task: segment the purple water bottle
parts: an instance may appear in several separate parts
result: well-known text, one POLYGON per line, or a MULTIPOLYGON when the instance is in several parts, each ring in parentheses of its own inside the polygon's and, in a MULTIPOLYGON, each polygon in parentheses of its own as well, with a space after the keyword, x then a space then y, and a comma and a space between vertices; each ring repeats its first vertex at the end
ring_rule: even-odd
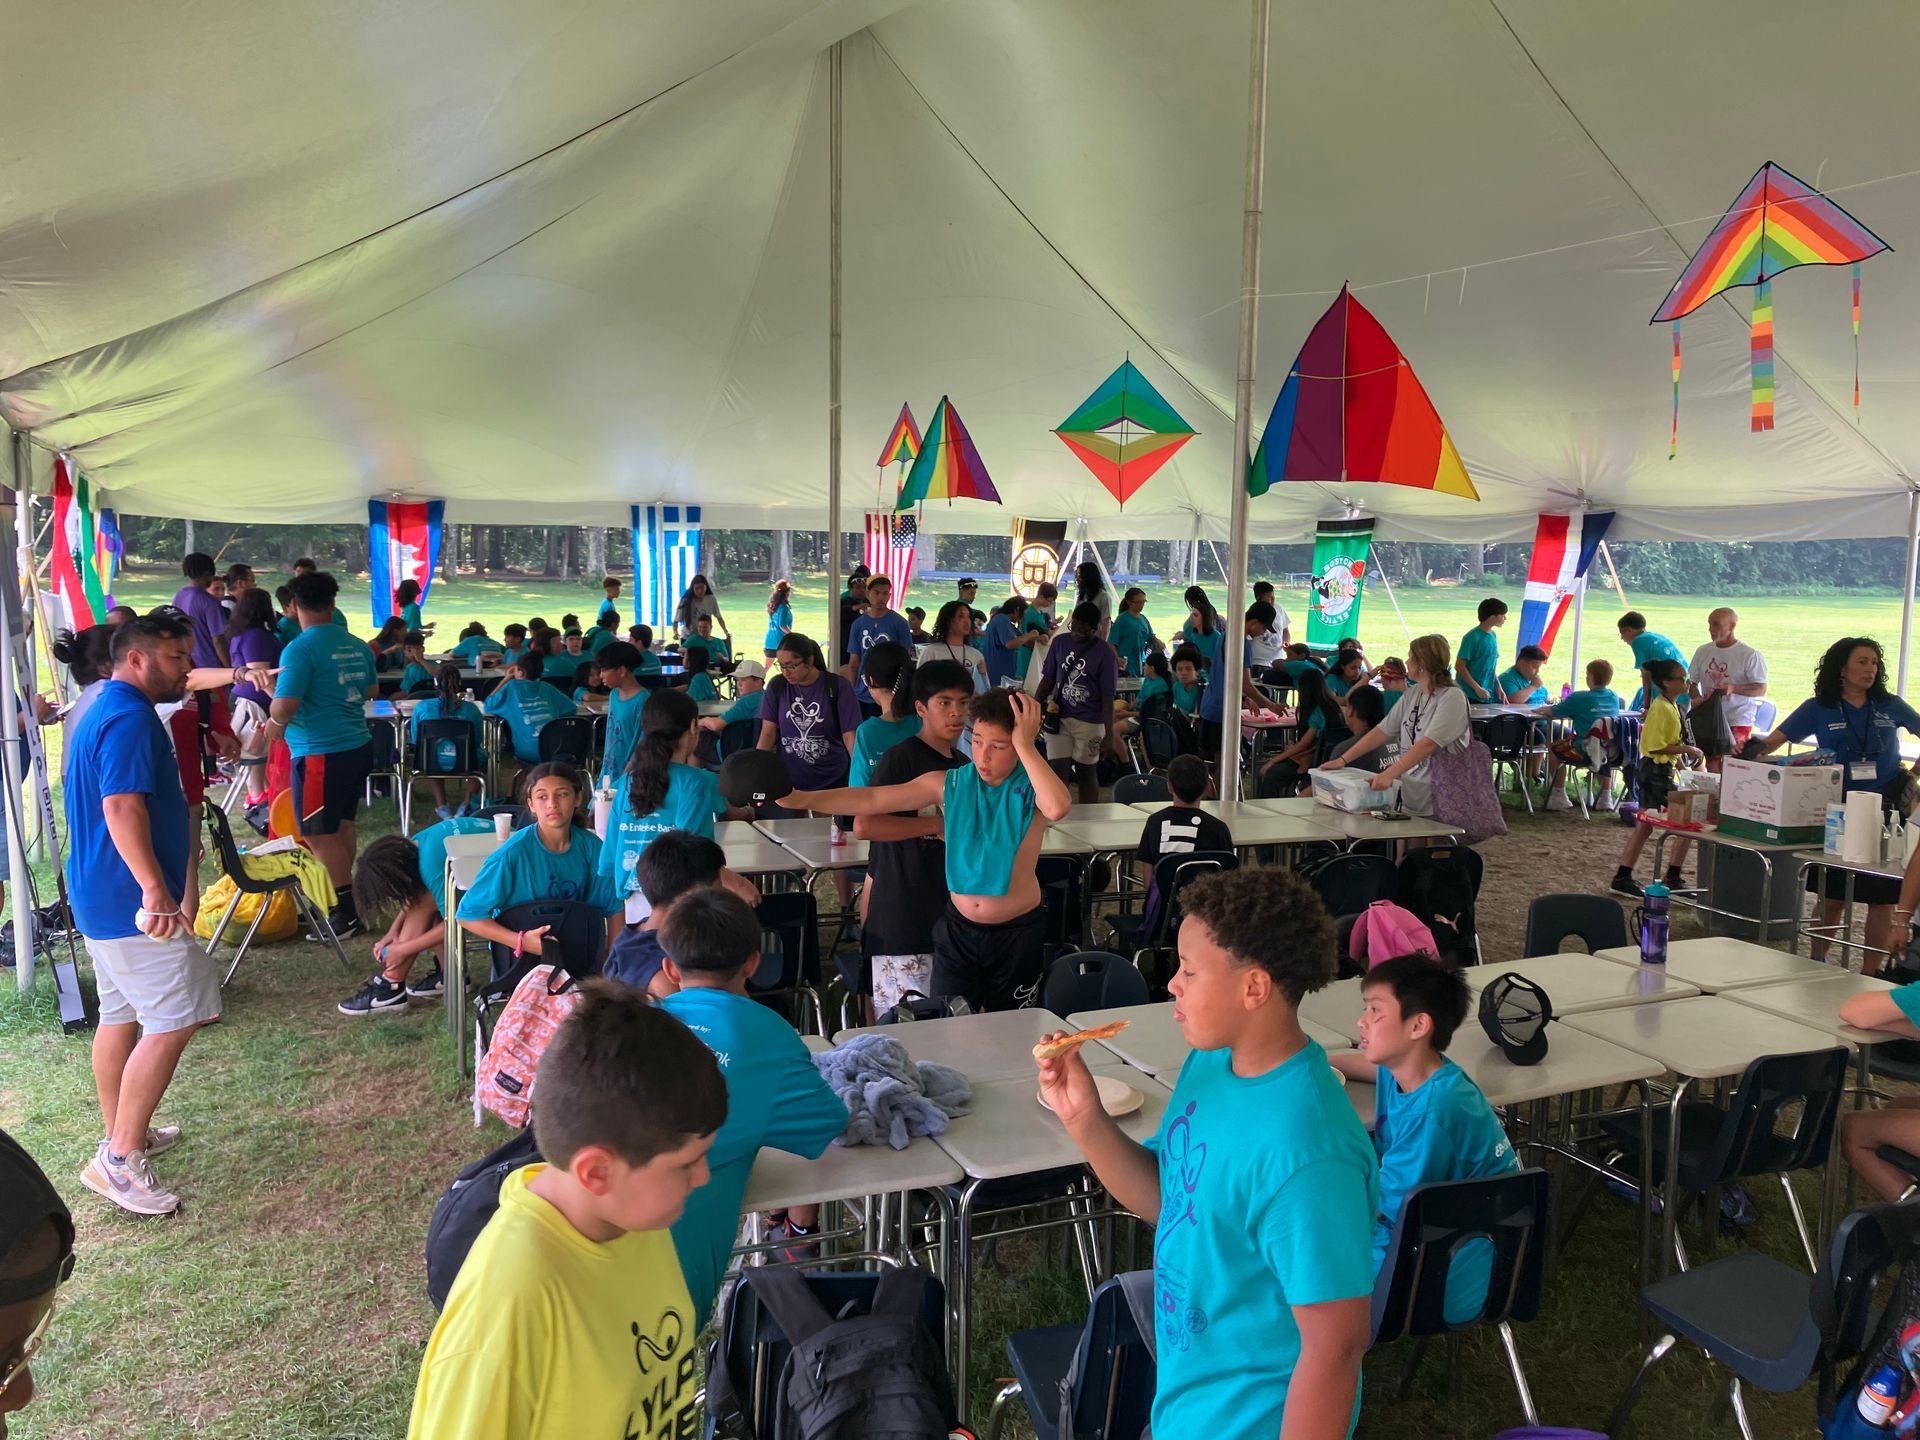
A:
POLYGON ((1561 699, 1564 700, 1570 698, 1573 692, 1573 688, 1570 683, 1563 683, 1561 691, 1561 699))
POLYGON ((1655 881, 1644 888, 1642 905, 1636 913, 1641 959, 1645 965, 1664 965, 1667 960, 1671 892, 1665 884, 1655 881))

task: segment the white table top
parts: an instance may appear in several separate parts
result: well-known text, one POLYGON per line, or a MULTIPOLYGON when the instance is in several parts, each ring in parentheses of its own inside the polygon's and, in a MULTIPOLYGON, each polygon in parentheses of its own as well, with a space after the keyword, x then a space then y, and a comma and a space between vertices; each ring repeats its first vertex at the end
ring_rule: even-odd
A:
MULTIPOLYGON (((1039 1102, 1037 1074, 1033 1074, 976 1084, 971 1114, 953 1120, 947 1132, 935 1141, 972 1179, 996 1179, 1085 1164, 1084 1157, 1059 1120, 1039 1102)), ((1135 1141, 1144 1141, 1156 1131, 1171 1091, 1148 1075, 1116 1062, 1092 1064, 1094 1074, 1118 1077, 1143 1095, 1143 1103, 1137 1111, 1117 1121, 1122 1131, 1135 1141)))
MULTIPOLYGON (((1125 1019, 1130 1027, 1115 1038, 1095 1043, 1089 1053, 1104 1048, 1126 1063, 1171 1085, 1191 1050, 1173 1017, 1174 1005, 1170 1001, 1137 1006, 1111 1008, 1069 1015, 1071 1028, 1086 1029, 1125 1019)), ((1352 1042, 1339 1032, 1303 1019, 1302 1027, 1309 1036, 1331 1052, 1349 1049, 1352 1042)))
POLYGON ((1132 821, 1138 825, 1142 816, 1164 807, 1167 802, 1131 803, 1097 802, 1071 805, 1067 816, 1059 823, 1076 828, 1097 822, 1132 821))
POLYGON ((1089 850, 1100 852, 1131 852, 1137 850, 1146 822, 1146 815, 1135 812, 1128 819, 1078 820, 1071 817, 1054 828, 1064 830, 1080 843, 1083 853, 1089 850))
POLYGON ((915 1061, 944 1064, 963 1073, 977 1084, 1014 1076, 1037 1077, 1032 1049, 1047 1033, 1074 1028, 1054 1013, 1036 1007, 874 1027, 861 1027, 837 1032, 835 1044, 842 1044, 855 1035, 880 1034, 899 1041, 915 1061))
POLYGON ((792 850, 774 843, 741 822, 736 822, 749 833, 721 840, 726 866, 739 875, 754 875, 778 873, 798 873, 805 869, 803 859, 792 850))
POLYGON ((832 817, 820 816, 806 818, 759 820, 751 822, 755 829, 784 848, 805 868, 812 871, 853 869, 867 865, 868 842, 855 839, 848 830, 842 844, 837 846, 831 843, 832 817))
POLYGON ((1889 993, 1895 987, 1888 982, 1836 968, 1832 974, 1822 977, 1733 990, 1725 997, 1732 1002, 1826 1031, 1830 1036, 1850 1046, 1873 1046, 1902 1037, 1890 1031, 1859 1029, 1838 1020, 1838 1006, 1854 995, 1865 993, 1889 993))
POLYGON ((1329 807, 1321 805, 1310 796, 1298 796, 1261 799, 1246 799, 1238 803, 1244 808, 1253 811, 1309 818, 1328 811, 1329 807))
POLYGON ((1713 1079, 1742 1073, 1752 1061, 1764 1055, 1802 1053, 1830 1048, 1837 1043, 1833 1035, 1713 994, 1660 1004, 1585 1013, 1554 1022, 1554 1030, 1575 1029, 1644 1055, 1679 1075, 1699 1079, 1713 1079))
MULTIPOLYGON (((1660 1062, 1635 1050, 1572 1028, 1573 1022, 1552 1022, 1548 1029, 1548 1051, 1540 1062, 1530 1066, 1515 1065, 1480 1029, 1475 1016, 1455 1032, 1446 1054, 1478 1084, 1490 1103, 1503 1107, 1655 1077, 1662 1073, 1660 1062)), ((1605 1015, 1627 1015, 1664 1011, 1668 1005, 1650 1005, 1627 1011, 1607 1011, 1605 1015)))
POLYGON ((1064 824, 1050 824, 1043 834, 1040 851, 1042 856, 1066 856, 1089 855, 1098 849, 1091 839, 1080 835, 1072 828, 1064 824))
POLYGON ((805 839, 828 840, 833 821, 831 816, 820 815, 806 817, 759 819, 747 822, 768 838, 782 844, 805 839))
POLYGON ((455 888, 463 890, 471 888, 484 861, 496 851, 503 842, 492 831, 472 834, 447 836, 446 853, 455 888))
POLYGON ((1350 1045, 1358 1040, 1357 1019, 1362 1008, 1361 980, 1358 976, 1336 981, 1305 997, 1298 1009, 1301 1019, 1341 1037, 1350 1045))
POLYGON ((1350 840, 1382 840, 1392 842, 1403 840, 1452 837, 1460 833, 1457 828, 1425 817, 1411 816, 1397 820, 1384 820, 1373 814, 1356 814, 1339 811, 1324 805, 1318 807, 1315 823, 1328 832, 1327 838, 1343 837, 1350 840))
POLYGON ((1664 967, 1622 966, 1589 954, 1572 953, 1466 967, 1461 973, 1475 996, 1501 974, 1517 973, 1536 983, 1545 991, 1557 1016, 1692 997, 1703 993, 1697 987, 1665 972, 1664 967))
MULTIPOLYGON (((1740 939, 1716 936, 1670 941, 1665 968, 1669 974, 1709 994, 1731 989, 1802 979, 1820 978, 1834 972, 1830 966, 1740 939)), ((1599 958, 1621 965, 1642 968, 1638 946, 1606 948, 1595 953, 1599 958)))
POLYGON ((743 1200, 743 1213, 959 1184, 966 1176, 957 1162, 932 1139, 916 1136, 904 1150, 896 1151, 889 1146, 830 1146, 816 1161, 764 1147, 754 1162, 743 1200))

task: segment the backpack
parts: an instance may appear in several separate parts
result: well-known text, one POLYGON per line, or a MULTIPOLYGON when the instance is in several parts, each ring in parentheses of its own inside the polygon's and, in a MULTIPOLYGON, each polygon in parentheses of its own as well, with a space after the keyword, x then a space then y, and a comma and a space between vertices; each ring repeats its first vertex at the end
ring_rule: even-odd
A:
POLYGON ((1385 960, 1408 955, 1423 954, 1438 961, 1440 953, 1432 932, 1417 916, 1391 900, 1373 902, 1357 919, 1349 936, 1349 955, 1352 960, 1368 962, 1369 967, 1385 960))
MULTIPOLYGON (((737 1284, 750 1288, 792 1347, 774 1383, 781 1397, 774 1432, 757 1440, 946 1440, 956 1423, 953 1393, 941 1347, 923 1323, 929 1275, 914 1266, 881 1269, 869 1311, 860 1315, 851 1304, 839 1315, 828 1314, 800 1272, 786 1267, 747 1267, 737 1284)), ((708 1400, 717 1435, 756 1437, 750 1395, 743 1401, 728 1367, 725 1335, 712 1349, 707 1378, 708 1400)))
POLYGON ((1400 872, 1398 901, 1426 926, 1434 943, 1433 954, 1445 965, 1456 968, 1475 963, 1477 957, 1474 885, 1464 863, 1456 860, 1416 861, 1411 856, 1400 872))
POLYGON ((476 1066, 474 1096, 477 1122, 480 1107, 491 1111, 516 1128, 528 1124, 537 1063, 554 1033, 579 1002, 579 992, 571 975, 553 965, 540 965, 529 972, 515 988, 492 1033, 490 1043, 476 1066), (561 982, 556 988, 553 981, 557 971, 561 982))
POLYGON ((498 1209, 501 1186, 511 1172, 544 1159, 529 1128, 459 1172, 435 1206, 428 1226, 426 1244, 427 1291, 437 1311, 442 1309, 460 1269, 477 1238, 498 1209))

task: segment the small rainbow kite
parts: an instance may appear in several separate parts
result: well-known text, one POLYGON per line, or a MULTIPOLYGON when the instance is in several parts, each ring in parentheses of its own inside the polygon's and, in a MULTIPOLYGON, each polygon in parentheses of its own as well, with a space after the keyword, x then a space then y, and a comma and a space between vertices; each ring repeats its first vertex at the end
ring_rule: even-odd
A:
POLYGON ((912 467, 899 493, 895 510, 905 510, 928 500, 970 498, 1000 503, 1000 499, 975 446, 958 413, 943 395, 929 424, 912 467))
POLYGON ((896 464, 903 466, 911 464, 919 453, 923 438, 907 403, 903 405, 876 464, 880 468, 896 464))
POLYGON ((1859 405, 1858 365, 1859 263, 1892 248, 1831 200, 1770 161, 1756 172, 1684 269, 1649 323, 1673 322, 1673 419, 1669 458, 1677 451, 1680 360, 1679 321, 1714 297, 1734 288, 1754 286, 1750 347, 1752 432, 1774 429, 1772 277, 1802 265, 1852 264, 1855 353, 1854 407, 1859 405))
POLYGON ((1115 370, 1054 432, 1081 460, 1122 505, 1196 434, 1128 360, 1115 370))
POLYGON ((1275 482, 1382 483, 1436 491, 1479 500, 1451 437, 1408 361, 1375 317, 1344 289, 1313 327, 1277 397, 1248 474, 1248 494, 1263 495, 1275 482))

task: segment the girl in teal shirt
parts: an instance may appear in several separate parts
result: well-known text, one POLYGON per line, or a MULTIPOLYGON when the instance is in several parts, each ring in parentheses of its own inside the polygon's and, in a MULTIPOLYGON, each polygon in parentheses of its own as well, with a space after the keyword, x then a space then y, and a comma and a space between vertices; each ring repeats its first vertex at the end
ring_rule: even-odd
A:
POLYGON ((710 672, 711 654, 706 648, 690 647, 684 651, 686 669, 688 674, 687 693, 696 703, 719 700, 719 694, 710 672))
POLYGON ((600 961, 620 926, 623 906, 601 864, 601 843, 581 818, 587 790, 578 770, 562 761, 536 764, 527 776, 526 802, 537 823, 515 832, 488 858, 455 909, 458 923, 478 938, 537 955, 549 929, 544 925, 518 932, 499 923, 498 916, 513 907, 534 902, 565 901, 583 903, 607 918, 606 931, 593 957, 571 957, 583 966, 600 961))
POLYGON ((790 601, 792 584, 784 579, 775 583, 767 604, 768 621, 764 641, 765 659, 769 664, 774 660, 780 641, 793 626, 793 615, 790 601))
POLYGON ((1122 666, 1122 674, 1129 676, 1143 676, 1145 659, 1149 649, 1157 649, 1160 644, 1144 614, 1146 595, 1142 588, 1128 588, 1122 598, 1120 613, 1112 621, 1109 639, 1119 656, 1122 666))
MULTIPOLYGON (((673 688, 650 692, 642 708, 639 735, 615 792, 605 844, 600 851, 600 870, 611 890, 627 905, 638 888, 633 871, 639 857, 659 834, 674 828, 713 839, 716 821, 730 813, 714 773, 691 765, 700 735, 698 705, 686 694, 673 688)), ((750 812, 742 809, 736 818, 750 818, 750 812)))
MULTIPOLYGON (((408 723, 409 741, 418 748, 422 723, 429 720, 460 719, 468 721, 472 734, 469 757, 472 769, 484 768, 484 717, 478 705, 461 697, 461 668, 453 662, 440 665, 435 681, 436 694, 414 704, 408 723)), ((452 819, 456 811, 449 806, 444 779, 430 773, 426 777, 434 797, 436 813, 441 820, 452 819)), ((437 743, 433 764, 442 771, 456 769, 458 749, 452 742, 442 740, 437 743)), ((464 816, 473 808, 479 786, 477 778, 462 781, 463 794, 458 813, 464 816)))

